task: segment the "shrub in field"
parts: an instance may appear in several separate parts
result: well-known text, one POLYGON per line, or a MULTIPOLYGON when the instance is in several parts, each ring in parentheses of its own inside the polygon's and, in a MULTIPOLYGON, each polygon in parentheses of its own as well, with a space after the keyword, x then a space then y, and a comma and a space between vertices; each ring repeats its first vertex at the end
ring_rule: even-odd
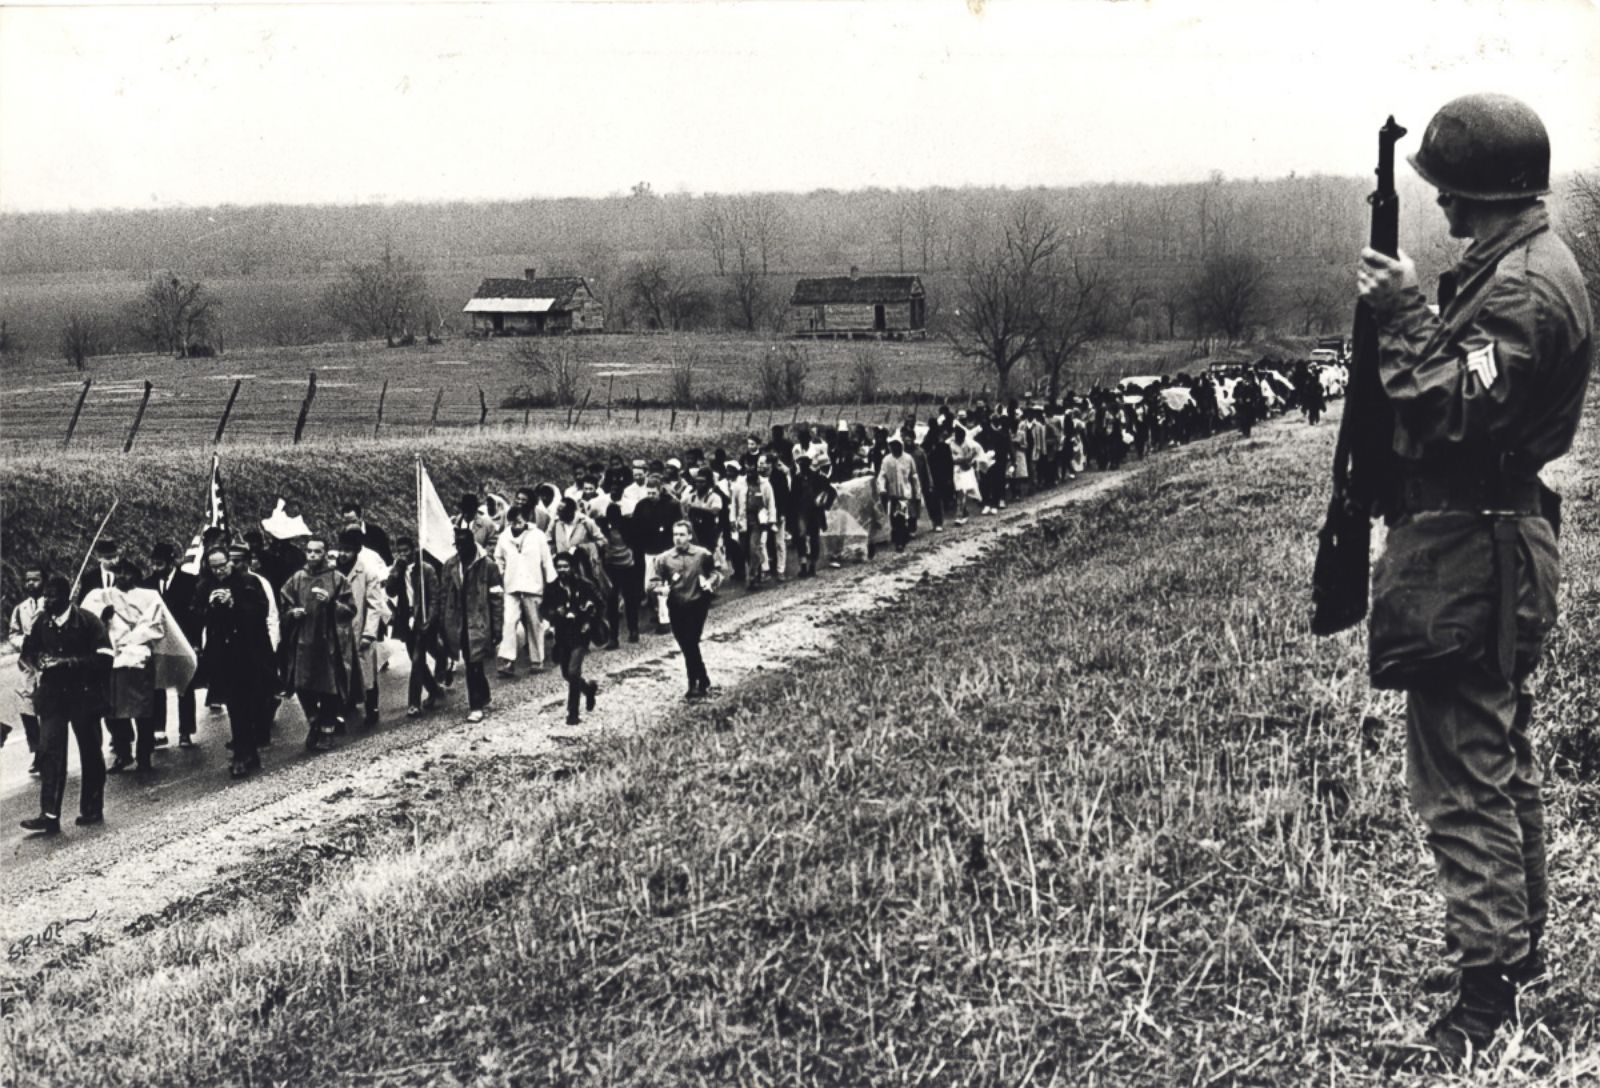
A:
POLYGON ((502 404, 509 407, 536 406, 570 406, 576 404, 593 385, 592 368, 574 340, 564 339, 559 341, 519 342, 512 352, 512 359, 520 368, 523 380, 502 404))
POLYGON ((789 406, 803 403, 812 366, 809 352, 803 345, 788 343, 770 347, 758 356, 753 390, 754 404, 765 407, 789 406))
POLYGON ((220 304, 199 280, 164 272, 153 277, 138 298, 129 304, 125 311, 126 322, 133 336, 156 350, 187 358, 192 345, 206 342, 221 309, 220 304))
POLYGON ((699 361, 697 353, 682 344, 674 344, 669 354, 667 373, 667 395, 671 405, 686 407, 696 404, 697 385, 696 380, 696 371, 699 361))
POLYGON ((850 399, 865 403, 875 403, 879 395, 881 376, 881 354, 876 344, 860 344, 851 349, 847 391, 850 399))
POLYGON ((63 358, 77 370, 84 370, 89 359, 103 352, 105 339, 103 327, 95 315, 74 311, 64 319, 60 332, 59 349, 63 358))
POLYGON ((371 262, 350 264, 327 289, 324 296, 324 308, 337 323, 358 335, 383 337, 391 348, 401 337, 410 337, 415 344, 413 329, 427 325, 428 285, 420 265, 386 250, 382 258, 371 262))

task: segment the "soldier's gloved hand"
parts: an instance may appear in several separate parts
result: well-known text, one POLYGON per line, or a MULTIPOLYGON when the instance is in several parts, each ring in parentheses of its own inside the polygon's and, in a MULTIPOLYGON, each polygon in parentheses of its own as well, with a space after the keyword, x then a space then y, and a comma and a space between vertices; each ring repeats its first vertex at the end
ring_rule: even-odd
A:
POLYGON ((1361 264, 1357 272, 1358 297, 1365 301, 1380 317, 1392 313, 1401 306, 1407 289, 1418 288, 1419 282, 1414 263, 1401 249, 1394 259, 1369 247, 1361 250, 1361 264))

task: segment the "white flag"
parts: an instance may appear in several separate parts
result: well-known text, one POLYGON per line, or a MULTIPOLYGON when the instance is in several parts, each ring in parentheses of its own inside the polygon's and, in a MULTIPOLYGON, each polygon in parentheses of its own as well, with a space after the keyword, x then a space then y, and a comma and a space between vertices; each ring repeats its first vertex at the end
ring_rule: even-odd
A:
POLYGON ((419 552, 427 554, 441 564, 455 557, 454 530, 452 521, 423 465, 419 456, 417 462, 417 498, 418 526, 417 539, 419 552))

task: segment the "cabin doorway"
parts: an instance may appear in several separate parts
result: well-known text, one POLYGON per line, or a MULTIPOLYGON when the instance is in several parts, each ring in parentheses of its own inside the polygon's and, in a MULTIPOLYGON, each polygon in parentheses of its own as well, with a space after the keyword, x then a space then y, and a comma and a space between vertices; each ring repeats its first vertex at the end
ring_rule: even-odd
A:
POLYGON ((881 332, 886 330, 886 319, 885 306, 877 303, 874 307, 874 330, 881 332))
POLYGON ((504 332, 504 315, 500 313, 491 314, 492 328, 495 333, 500 333, 504 332))

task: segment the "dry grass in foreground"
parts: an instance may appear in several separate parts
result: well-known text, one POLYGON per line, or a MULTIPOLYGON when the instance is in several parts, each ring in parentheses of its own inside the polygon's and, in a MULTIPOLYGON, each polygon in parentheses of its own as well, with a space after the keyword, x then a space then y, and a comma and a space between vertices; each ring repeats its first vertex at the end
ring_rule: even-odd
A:
MULTIPOLYGON (((1303 632, 1309 553, 1331 428, 1306 441, 1280 428, 1251 443, 1228 439, 1152 465, 1121 492, 1049 520, 966 576, 919 586, 903 604, 840 634, 839 647, 813 665, 627 740, 599 740, 564 764, 457 761, 431 768, 386 810, 328 832, 297 855, 245 866, 234 885, 155 920, 115 948, 74 948, 5 1007, 19 1083, 693 1084, 760 1083, 1360 1084, 1383 1080, 1368 1064, 1371 1041, 1416 1030, 1437 1005, 1417 984, 1439 957, 1439 911, 1429 862, 1403 798, 1397 701, 1368 696, 1358 640, 1314 641, 1303 632)), ((1555 988, 1531 1007, 1528 1032, 1464 1082, 1576 1085, 1600 1079, 1596 1021, 1597 787, 1575 776, 1593 703, 1596 553, 1584 545, 1569 550, 1568 621, 1545 684, 1556 775, 1551 791, 1555 988)), ((1574 495, 1568 538, 1593 536, 1593 505, 1574 495)))

